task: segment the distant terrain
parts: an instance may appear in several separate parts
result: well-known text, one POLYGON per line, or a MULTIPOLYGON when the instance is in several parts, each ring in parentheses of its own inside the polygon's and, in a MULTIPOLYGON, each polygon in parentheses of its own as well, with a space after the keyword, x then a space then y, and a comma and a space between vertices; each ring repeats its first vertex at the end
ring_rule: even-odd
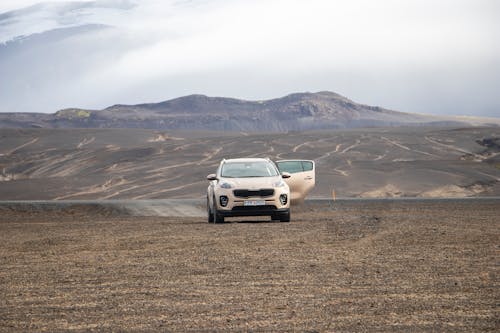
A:
POLYGON ((172 198, 204 198, 207 184, 206 174, 213 173, 222 158, 247 157, 269 157, 273 159, 313 159, 317 165, 317 184, 310 197, 331 197, 333 191, 340 197, 459 197, 500 195, 500 127, 448 128, 424 127, 351 129, 279 133, 222 133, 210 131, 165 131, 142 129, 0 129, 0 200, 70 199, 149 199, 172 198))
POLYGON ((75 108, 60 110, 53 114, 29 113, 0 113, 0 128, 138 128, 172 130, 206 130, 262 132, 279 132, 345 128, 403 126, 500 126, 500 118, 461 117, 455 116, 436 116, 398 112, 375 106, 360 104, 338 94, 328 91, 315 93, 296 93, 280 98, 261 101, 249 101, 231 98, 211 97, 200 95, 190 95, 158 103, 131 105, 116 105, 100 110, 90 110, 75 108))

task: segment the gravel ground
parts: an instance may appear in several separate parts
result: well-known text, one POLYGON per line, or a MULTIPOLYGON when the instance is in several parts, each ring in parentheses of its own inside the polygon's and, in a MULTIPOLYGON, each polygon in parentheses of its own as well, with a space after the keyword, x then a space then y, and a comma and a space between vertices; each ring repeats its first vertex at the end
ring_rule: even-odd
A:
POLYGON ((0 331, 86 331, 90 330, 135 331, 149 330, 206 332, 217 331, 290 332, 470 332, 499 331, 499 298, 500 200, 472 200, 379 201, 361 200, 332 203, 324 202, 309 203, 293 210, 292 223, 273 223, 258 221, 243 221, 214 225, 199 217, 131 217, 115 211, 82 206, 69 207, 61 211, 17 211, 11 208, 0 208, 0 331))

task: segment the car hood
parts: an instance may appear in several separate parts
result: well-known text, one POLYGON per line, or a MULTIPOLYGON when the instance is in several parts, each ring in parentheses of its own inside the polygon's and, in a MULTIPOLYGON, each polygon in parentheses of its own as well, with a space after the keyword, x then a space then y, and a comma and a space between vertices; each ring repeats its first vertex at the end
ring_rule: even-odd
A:
POLYGON ((219 183, 226 182, 232 184, 237 188, 251 189, 274 188, 274 184, 280 180, 282 176, 276 176, 274 177, 262 177, 240 178, 221 178, 219 183))

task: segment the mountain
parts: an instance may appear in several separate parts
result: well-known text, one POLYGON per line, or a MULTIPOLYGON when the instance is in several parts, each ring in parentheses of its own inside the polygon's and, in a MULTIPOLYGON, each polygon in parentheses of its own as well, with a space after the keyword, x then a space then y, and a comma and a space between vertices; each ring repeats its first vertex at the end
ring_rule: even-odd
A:
POLYGON ((68 109, 61 110, 53 114, 21 113, 0 113, 0 127, 83 128, 138 128, 161 129, 210 130, 239 131, 263 131, 276 132, 321 129, 394 126, 500 126, 500 119, 492 118, 445 116, 436 116, 398 112, 379 107, 360 104, 336 93, 324 91, 316 93, 294 93, 281 98, 259 101, 249 101, 231 98, 211 97, 200 95, 190 95, 162 102, 132 105, 115 105, 102 110, 68 109))

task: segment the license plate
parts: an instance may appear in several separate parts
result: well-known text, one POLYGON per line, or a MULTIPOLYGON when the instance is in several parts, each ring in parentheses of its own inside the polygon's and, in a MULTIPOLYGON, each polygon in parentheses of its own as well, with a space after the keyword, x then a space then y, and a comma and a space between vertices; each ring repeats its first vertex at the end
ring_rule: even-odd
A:
POLYGON ((265 205, 265 201, 263 200, 245 200, 244 202, 244 206, 261 206, 265 205))

